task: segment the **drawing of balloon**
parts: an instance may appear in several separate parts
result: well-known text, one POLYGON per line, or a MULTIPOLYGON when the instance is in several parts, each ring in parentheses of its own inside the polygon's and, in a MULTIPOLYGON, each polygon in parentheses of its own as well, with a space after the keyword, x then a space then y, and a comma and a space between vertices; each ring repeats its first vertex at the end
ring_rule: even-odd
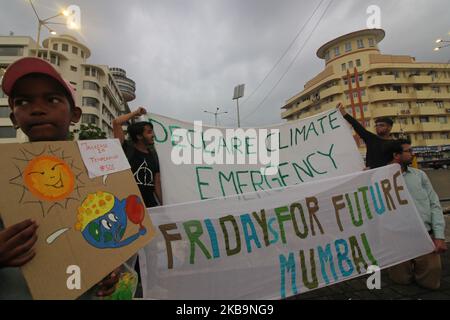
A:
POLYGON ((132 195, 127 198, 126 211, 128 219, 134 223, 135 224, 139 224, 141 229, 142 227, 143 229, 142 223, 144 219, 145 215, 145 207, 142 203, 139 197, 135 195, 132 195))

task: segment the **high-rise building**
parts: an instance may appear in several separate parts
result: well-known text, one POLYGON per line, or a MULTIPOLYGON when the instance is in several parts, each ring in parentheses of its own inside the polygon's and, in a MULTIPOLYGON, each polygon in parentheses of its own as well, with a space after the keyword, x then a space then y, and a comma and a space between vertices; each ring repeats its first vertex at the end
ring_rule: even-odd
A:
MULTIPOLYGON (((288 120, 307 117, 336 107, 338 102, 342 102, 348 112, 361 122, 368 130, 375 131, 374 120, 379 117, 388 116, 395 120, 392 132, 395 137, 408 136, 419 155, 419 163, 434 162, 450 158, 450 67, 449 63, 418 62, 411 56, 382 54, 378 46, 385 36, 384 29, 367 29, 344 35, 328 42, 318 49, 317 56, 325 61, 325 69, 305 84, 303 90, 288 100, 283 107, 282 118, 288 120)), ((361 152, 365 153, 364 146, 358 138, 361 152)))
MULTIPOLYGON (((120 114, 130 112, 128 102, 135 99, 135 84, 133 80, 127 78, 124 70, 116 68, 111 69, 107 66, 91 64, 87 61, 91 54, 90 49, 72 36, 62 35, 45 39, 37 52, 37 44, 32 38, 24 36, 0 36, 0 75, 9 64, 22 57, 37 56, 48 61, 60 72, 64 79, 70 82, 76 91, 77 104, 82 108, 83 114, 80 122, 71 128, 71 130, 79 129, 80 124, 94 124, 106 132, 108 136, 112 138, 112 120, 120 114)), ((0 143, 21 141, 25 140, 23 133, 14 129, 9 118, 10 111, 7 99, 0 89, 0 143)))

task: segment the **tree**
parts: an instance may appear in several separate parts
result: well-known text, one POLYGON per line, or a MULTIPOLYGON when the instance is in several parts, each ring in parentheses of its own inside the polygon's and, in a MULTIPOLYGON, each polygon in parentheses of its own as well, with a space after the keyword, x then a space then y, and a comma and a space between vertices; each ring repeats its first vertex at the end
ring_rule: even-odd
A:
POLYGON ((78 129, 74 130, 74 133, 78 133, 78 140, 88 140, 103 139, 107 139, 107 134, 102 130, 94 124, 81 124, 80 129, 78 129))

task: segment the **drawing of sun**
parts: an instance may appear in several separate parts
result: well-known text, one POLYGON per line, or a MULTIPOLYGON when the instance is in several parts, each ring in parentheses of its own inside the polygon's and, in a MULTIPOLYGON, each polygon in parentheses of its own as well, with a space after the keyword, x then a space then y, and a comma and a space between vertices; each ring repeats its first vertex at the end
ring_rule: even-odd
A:
POLYGON ((35 158, 29 162, 24 172, 24 181, 30 192, 40 199, 50 201, 60 200, 64 199, 73 192, 75 182, 75 178, 73 173, 66 162, 54 156, 43 155, 35 158))
POLYGON ((25 147, 20 150, 21 155, 14 157, 13 159, 17 172, 15 176, 9 180, 10 184, 19 187, 22 192, 20 196, 19 203, 25 205, 39 205, 43 216, 47 215, 55 208, 59 207, 63 209, 67 209, 69 201, 74 201, 78 202, 81 197, 80 189, 84 188, 84 183, 81 178, 85 174, 83 170, 75 165, 73 158, 65 156, 62 148, 54 149, 49 145, 44 147, 42 151, 37 154, 32 152, 25 147))

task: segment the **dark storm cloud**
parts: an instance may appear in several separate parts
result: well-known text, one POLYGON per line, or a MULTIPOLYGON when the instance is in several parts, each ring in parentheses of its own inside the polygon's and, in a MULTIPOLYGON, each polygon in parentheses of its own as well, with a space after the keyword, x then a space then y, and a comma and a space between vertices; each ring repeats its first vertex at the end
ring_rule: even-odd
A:
MULTIPOLYGON (((218 106, 229 114, 220 118, 221 125, 235 125, 236 103, 231 100, 233 88, 236 84, 246 83, 246 97, 252 92, 283 53, 320 1, 288 0, 163 0, 157 1, 73 0, 66 3, 80 5, 82 12, 82 35, 75 35, 90 47, 93 54, 89 62, 123 67, 138 84, 137 99, 131 103, 131 109, 143 104, 154 112, 186 120, 203 120, 212 124, 213 118, 203 113, 204 109, 213 110, 218 106)), ((308 42, 304 43, 330 0, 325 1, 292 48, 267 80, 248 101, 242 100, 241 116, 248 116, 243 124, 248 126, 282 122, 280 118, 280 108, 286 100, 300 91, 305 83, 323 69, 325 63, 316 57, 316 50, 324 43, 343 34, 366 28, 367 7, 373 4, 381 7, 382 26, 386 31, 386 38, 380 45, 382 52, 389 54, 403 54, 415 56, 418 61, 447 62, 450 58, 450 50, 436 53, 432 51, 435 38, 448 36, 450 29, 447 18, 450 12, 449 0, 434 0, 334 1, 308 42), (278 86, 256 112, 252 112, 279 79, 303 44, 303 50, 278 86)), ((18 34, 36 37, 36 23, 30 8, 25 1, 0 0, 0 33, 8 34, 10 30, 18 34)), ((34 0, 42 16, 49 16, 64 3, 47 0, 34 0)), ((65 32, 62 27, 59 32, 65 32)))

